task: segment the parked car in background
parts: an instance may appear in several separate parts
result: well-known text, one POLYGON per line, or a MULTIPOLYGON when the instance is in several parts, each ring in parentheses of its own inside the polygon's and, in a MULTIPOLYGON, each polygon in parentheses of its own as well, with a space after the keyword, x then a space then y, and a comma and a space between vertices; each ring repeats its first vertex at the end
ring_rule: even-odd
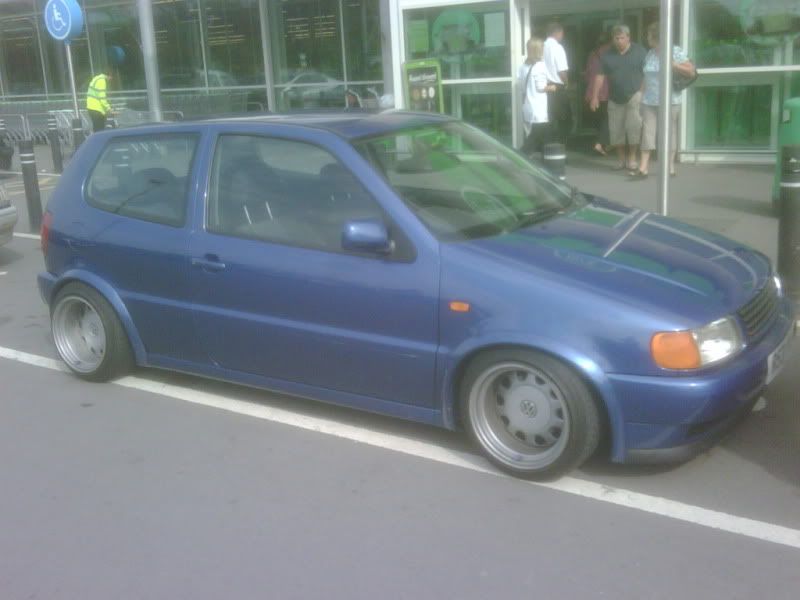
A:
POLYGON ((680 222, 578 192, 472 126, 440 115, 388 112, 255 117, 141 127, 93 134, 78 150, 51 196, 41 232, 45 269, 38 278, 41 295, 50 306, 53 336, 59 355, 76 375, 96 382, 116 377, 136 365, 183 371, 465 431, 492 462, 518 477, 552 478, 579 466, 607 439, 612 460, 620 462, 683 460, 712 444, 745 414, 781 369, 795 330, 794 313, 768 258, 742 244, 680 222))
POLYGON ((344 82, 316 71, 303 71, 293 77, 280 91, 284 108, 309 108, 332 107, 343 108, 346 102, 344 82))
POLYGON ((2 184, 0 184, 0 245, 3 245, 11 241, 13 235, 13 231, 18 219, 17 209, 12 203, 2 184))

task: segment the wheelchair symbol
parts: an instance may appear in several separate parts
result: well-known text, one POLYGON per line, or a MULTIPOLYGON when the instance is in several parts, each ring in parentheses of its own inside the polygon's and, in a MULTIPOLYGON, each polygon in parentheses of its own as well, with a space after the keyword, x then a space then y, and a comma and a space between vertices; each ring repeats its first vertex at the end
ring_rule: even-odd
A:
POLYGON ((63 30, 67 25, 62 16, 55 3, 52 8, 52 20, 53 28, 57 31, 63 30))

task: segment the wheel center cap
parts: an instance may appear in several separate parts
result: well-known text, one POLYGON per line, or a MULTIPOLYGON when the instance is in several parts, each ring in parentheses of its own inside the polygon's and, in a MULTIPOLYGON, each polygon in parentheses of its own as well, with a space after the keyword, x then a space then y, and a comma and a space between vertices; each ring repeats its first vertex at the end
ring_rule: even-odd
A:
POLYGON ((520 404, 520 411, 526 416, 530 418, 535 418, 538 412, 536 403, 528 399, 524 399, 520 404))

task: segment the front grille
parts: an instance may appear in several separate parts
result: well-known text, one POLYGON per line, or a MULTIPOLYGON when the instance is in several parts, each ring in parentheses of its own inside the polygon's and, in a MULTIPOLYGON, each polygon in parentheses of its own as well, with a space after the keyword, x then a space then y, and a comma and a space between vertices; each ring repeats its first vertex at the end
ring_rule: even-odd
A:
POLYGON ((766 286, 761 290, 757 294, 750 302, 737 311, 737 313, 743 325, 748 340, 754 340, 759 338, 767 329, 776 314, 778 303, 778 298, 776 286, 773 279, 769 278, 766 286))

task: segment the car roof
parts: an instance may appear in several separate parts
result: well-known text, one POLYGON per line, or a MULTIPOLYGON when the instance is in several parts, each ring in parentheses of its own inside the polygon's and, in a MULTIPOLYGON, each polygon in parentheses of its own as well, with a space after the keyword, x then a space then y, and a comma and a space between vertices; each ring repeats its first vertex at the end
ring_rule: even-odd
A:
MULTIPOLYGON (((212 116, 207 118, 169 123, 154 123, 140 126, 157 133, 164 133, 177 126, 220 124, 277 124, 303 128, 322 129, 332 132, 348 140, 352 139, 376 136, 393 131, 454 121, 453 117, 432 113, 391 110, 378 113, 359 111, 303 112, 249 115, 245 114, 233 116, 212 116)), ((122 134, 131 128, 118 130, 122 134)))

